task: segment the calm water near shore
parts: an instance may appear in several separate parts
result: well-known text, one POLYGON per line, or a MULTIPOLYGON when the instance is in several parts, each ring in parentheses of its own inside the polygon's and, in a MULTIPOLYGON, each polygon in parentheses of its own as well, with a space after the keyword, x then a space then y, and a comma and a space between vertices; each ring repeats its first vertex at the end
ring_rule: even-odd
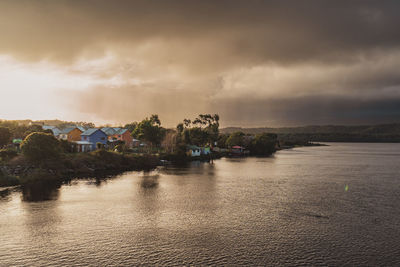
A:
POLYGON ((4 191, 0 193, 0 266, 76 266, 167 265, 370 265, 400 266, 400 144, 340 144, 320 147, 307 147, 281 151, 268 158, 221 159, 212 164, 195 162, 186 168, 169 167, 149 173, 132 172, 107 180, 77 180, 68 185, 58 187, 36 188, 24 193, 17 190, 4 191))

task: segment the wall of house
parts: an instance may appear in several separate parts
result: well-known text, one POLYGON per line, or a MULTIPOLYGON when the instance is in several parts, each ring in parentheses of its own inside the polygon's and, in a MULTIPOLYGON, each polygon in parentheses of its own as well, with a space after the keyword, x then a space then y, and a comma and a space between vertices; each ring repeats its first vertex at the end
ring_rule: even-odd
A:
POLYGON ((105 145, 107 144, 107 136, 103 131, 99 130, 98 130, 93 133, 93 134, 89 136, 81 136, 81 140, 83 141, 87 141, 92 143, 92 150, 96 150, 96 145, 97 143, 101 143, 105 145), (86 137, 86 139, 84 138, 86 137))
POLYGON ((72 142, 73 141, 77 141, 81 140, 81 137, 82 131, 77 128, 74 129, 70 132, 68 134, 68 141, 72 142))
POLYGON ((132 137, 129 131, 127 131, 123 134, 122 135, 122 141, 124 141, 127 147, 132 147, 132 137))
POLYGON ((195 157, 196 156, 200 156, 201 154, 201 150, 199 149, 194 149, 192 150, 191 151, 191 156, 195 157))
POLYGON ((132 147, 132 138, 129 131, 126 131, 126 132, 121 135, 122 134, 115 134, 109 137, 110 140, 114 139, 122 141, 124 141, 126 146, 128 147, 132 147))

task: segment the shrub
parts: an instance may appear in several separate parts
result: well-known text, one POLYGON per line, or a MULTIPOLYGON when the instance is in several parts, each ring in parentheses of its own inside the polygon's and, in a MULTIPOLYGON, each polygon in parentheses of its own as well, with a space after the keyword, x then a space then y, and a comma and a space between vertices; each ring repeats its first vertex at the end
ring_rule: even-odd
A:
POLYGON ((99 150, 104 148, 104 144, 103 144, 99 142, 96 143, 96 148, 99 150))
POLYGON ((250 144, 250 150, 251 154, 261 156, 266 156, 271 154, 276 151, 277 138, 276 134, 262 133, 264 134, 259 134, 255 136, 255 137, 250 144))
POLYGON ((0 127, 0 148, 1 148, 7 144, 8 144, 11 138, 11 133, 9 129, 9 128, 4 127, 0 127))
POLYGON ((117 145, 116 145, 114 149, 116 152, 120 152, 121 153, 125 151, 125 146, 123 144, 119 144, 117 145))
POLYGON ((9 176, 5 174, 0 170, 0 186, 12 186, 17 185, 19 184, 19 180, 15 177, 13 176, 9 176))
POLYGON ((16 150, 14 149, 0 149, 0 161, 8 161, 17 156, 18 154, 16 150))
POLYGON ((72 153, 77 152, 76 149, 76 144, 72 142, 65 140, 60 140, 60 144, 61 148, 64 153, 72 153))
POLYGON ((61 154, 61 148, 60 143, 53 135, 45 133, 39 132, 35 132, 28 135, 22 143, 21 146, 22 153, 27 157, 27 159, 33 162, 40 163, 50 159, 59 159, 61 154))

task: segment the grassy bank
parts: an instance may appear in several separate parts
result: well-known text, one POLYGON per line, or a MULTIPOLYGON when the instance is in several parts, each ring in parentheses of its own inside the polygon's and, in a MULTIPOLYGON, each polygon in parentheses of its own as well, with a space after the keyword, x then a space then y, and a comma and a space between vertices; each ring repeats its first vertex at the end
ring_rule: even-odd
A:
POLYGON ((126 154, 101 150, 88 153, 79 153, 63 154, 61 158, 43 161, 39 163, 34 163, 30 162, 22 155, 17 156, 1 166, 0 179, 0 186, 25 185, 39 182, 61 182, 72 178, 91 177, 97 177, 101 176, 121 173, 127 171, 137 170, 137 171, 154 169, 159 163, 159 158, 151 155, 126 154))
POLYGON ((20 183, 19 179, 17 177, 6 174, 1 170, 0 171, 0 187, 4 187, 11 186, 19 185, 20 183))

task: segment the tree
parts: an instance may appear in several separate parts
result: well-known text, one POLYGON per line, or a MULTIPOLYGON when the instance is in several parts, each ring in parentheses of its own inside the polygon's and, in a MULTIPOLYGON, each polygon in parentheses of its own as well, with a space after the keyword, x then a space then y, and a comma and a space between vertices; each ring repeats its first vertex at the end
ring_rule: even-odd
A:
POLYGON ((242 132, 234 132, 228 137, 226 141, 226 145, 227 147, 238 146, 243 146, 244 144, 244 138, 245 134, 242 132))
POLYGON ((277 134, 263 133, 255 136, 255 138, 251 141, 249 149, 251 154, 256 155, 262 156, 263 155, 269 155, 276 151, 277 138, 277 134))
POLYGON ((230 135, 228 134, 221 134, 218 136, 217 145, 218 147, 222 148, 226 148, 226 142, 230 135))
POLYGON ((39 132, 35 132, 28 135, 22 143, 21 146, 22 153, 30 160, 34 162, 42 162, 51 159, 58 159, 61 154, 61 149, 60 142, 52 135, 47 133, 39 132))
POLYGON ((184 137, 183 139, 186 144, 190 144, 200 146, 204 146, 209 140, 209 136, 207 132, 202 129, 198 127, 194 127, 194 128, 185 129, 184 133, 184 137))
POLYGON ((0 127, 0 148, 1 148, 7 144, 8 144, 11 138, 11 132, 9 128, 4 127, 0 127))
POLYGON ((212 114, 201 114, 192 121, 189 119, 184 119, 182 123, 178 124, 177 129, 178 132, 182 138, 183 141, 187 144, 195 144, 193 145, 203 146, 207 144, 211 145, 218 140, 219 130, 219 114, 210 115, 212 114))
POLYGON ((67 153, 72 153, 76 152, 76 144, 67 140, 60 140, 60 145, 62 152, 67 153))
POLYGON ((114 151, 119 152, 121 153, 125 151, 126 148, 124 144, 123 143, 119 143, 121 144, 117 144, 114 148, 114 151))
POLYGON ((137 122, 133 122, 128 124, 127 124, 123 127, 126 129, 130 132, 132 133, 134 131, 138 124, 137 122))
POLYGON ((176 131, 169 129, 170 130, 166 130, 166 133, 164 138, 162 142, 162 146, 167 152, 172 153, 174 152, 176 144, 177 144, 178 140, 177 140, 179 133, 176 132, 176 131))
POLYGON ((25 138, 30 134, 34 132, 41 132, 48 133, 52 134, 52 131, 51 130, 47 130, 41 129, 43 128, 39 125, 30 125, 23 134, 23 138, 25 138))
POLYGON ((153 115, 149 118, 147 118, 141 121, 137 126, 132 133, 132 136, 137 139, 146 141, 150 143, 152 145, 154 145, 159 146, 164 137, 166 132, 166 130, 162 127, 161 126, 161 122, 158 117, 158 115, 153 115))

